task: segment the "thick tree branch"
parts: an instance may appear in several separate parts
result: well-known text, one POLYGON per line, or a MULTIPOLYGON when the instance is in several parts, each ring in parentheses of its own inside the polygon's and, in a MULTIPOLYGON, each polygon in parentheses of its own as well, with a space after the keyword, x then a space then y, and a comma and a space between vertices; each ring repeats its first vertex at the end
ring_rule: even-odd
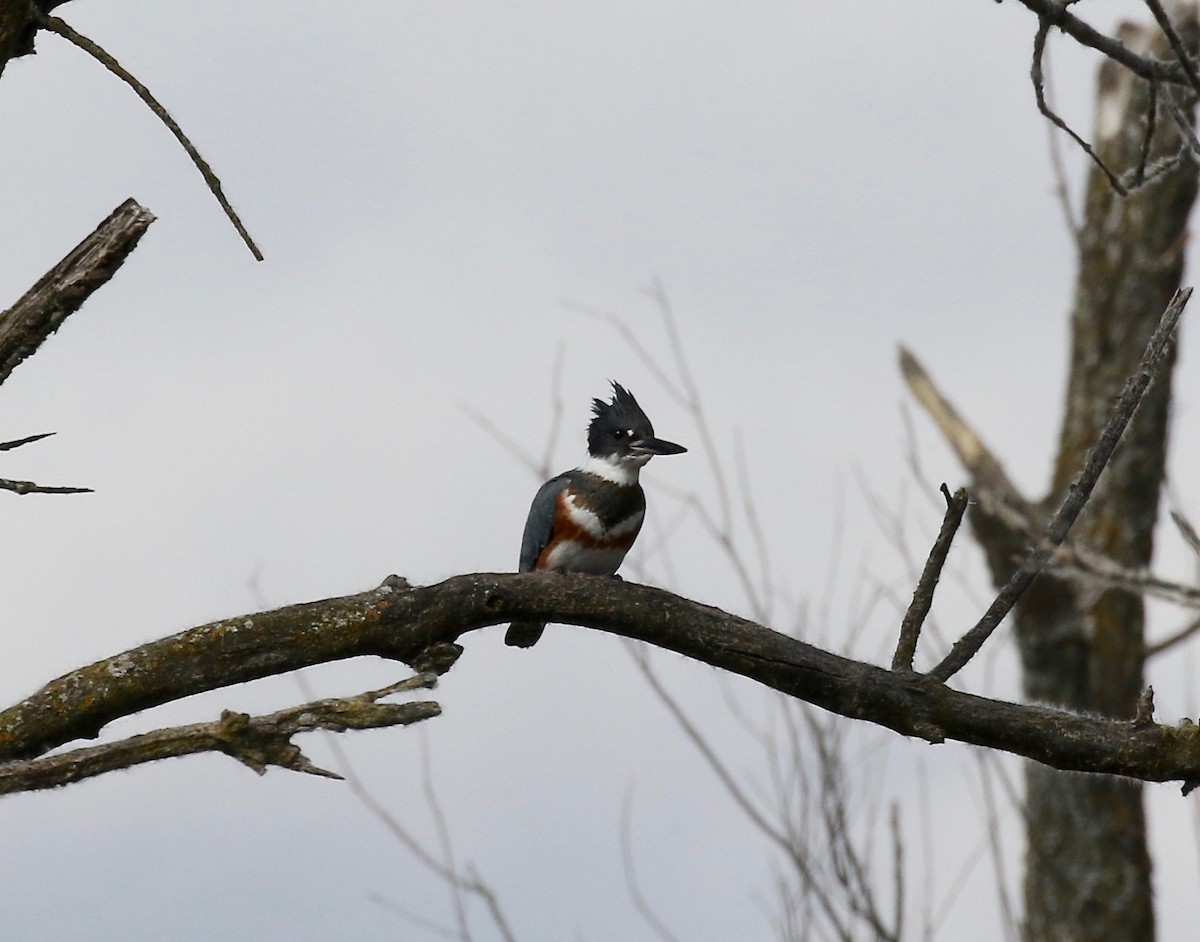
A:
POLYGON ((78 310, 91 294, 111 279, 156 217, 149 211, 130 198, 120 206, 85 239, 48 272, 13 306, 0 314, 0 384, 5 381, 17 365, 35 352, 44 340, 59 327, 68 316, 78 310))
POLYGON ((743 676, 836 713, 935 742, 950 739, 1023 755, 1056 768, 1123 775, 1150 781, 1200 781, 1200 729, 1188 722, 1178 727, 1146 726, 1038 706, 1013 704, 954 691, 934 679, 857 662, 817 648, 744 619, 658 589, 599 577, 534 573, 460 575, 433 586, 413 587, 393 576, 382 587, 359 595, 303 604, 209 624, 139 647, 63 676, 0 715, 0 757, 29 759, 73 739, 96 735, 109 721, 184 696, 327 661, 370 654, 415 663, 453 651, 457 639, 467 631, 514 620, 544 619, 600 629, 656 645, 743 676))
POLYGON ((114 742, 32 759, 0 763, 0 795, 58 787, 109 772, 167 758, 210 752, 223 752, 262 775, 270 765, 315 775, 341 779, 341 775, 316 767, 290 740, 297 734, 321 729, 338 732, 406 725, 441 714, 436 702, 378 703, 379 698, 404 690, 432 686, 436 675, 419 675, 411 680, 380 691, 372 691, 353 697, 318 700, 259 717, 225 710, 217 721, 164 729, 114 742))

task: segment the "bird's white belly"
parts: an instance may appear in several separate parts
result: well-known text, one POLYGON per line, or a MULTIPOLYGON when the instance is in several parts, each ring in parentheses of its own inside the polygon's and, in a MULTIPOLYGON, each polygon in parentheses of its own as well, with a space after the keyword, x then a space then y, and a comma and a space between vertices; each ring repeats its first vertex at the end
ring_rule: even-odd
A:
POLYGON ((545 569, 570 572, 579 572, 603 575, 614 575, 627 554, 625 549, 611 549, 588 546, 567 539, 554 547, 546 559, 545 569))

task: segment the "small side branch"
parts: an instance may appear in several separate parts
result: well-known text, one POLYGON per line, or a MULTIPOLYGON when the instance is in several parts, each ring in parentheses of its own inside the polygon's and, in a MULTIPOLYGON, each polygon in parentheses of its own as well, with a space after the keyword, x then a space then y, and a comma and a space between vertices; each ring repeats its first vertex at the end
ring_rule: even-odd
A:
POLYGON ((48 433, 42 433, 16 440, 0 443, 0 451, 6 451, 15 449, 24 445, 32 443, 54 435, 56 433, 50 432, 48 433))
POLYGON ((41 20, 42 27, 61 36, 97 60, 109 71, 129 86, 171 132, 188 155, 204 179, 206 184, 232 224, 257 261, 262 261, 264 257, 224 193, 220 180, 178 124, 145 86, 102 47, 81 34, 60 18, 48 15, 41 20))
MULTIPOLYGON (((39 493, 65 494, 84 493, 91 493, 92 489, 88 488, 68 487, 53 487, 39 485, 33 482, 0 478, 0 489, 14 492, 18 494, 39 493)), ((8 451, 49 437, 55 433, 42 433, 17 440, 0 443, 0 451, 8 451)))
POLYGON ((43 341, 59 327, 68 316, 78 310, 91 294, 107 282, 121 266, 155 218, 153 214, 130 198, 122 204, 94 231, 39 280, 15 305, 0 314, 0 383, 4 382, 16 366, 36 351, 43 341))
POLYGON ((343 776, 315 766, 291 740, 294 735, 320 729, 337 732, 407 725, 441 714, 437 702, 384 703, 376 702, 382 697, 400 690, 432 686, 434 675, 420 675, 384 690, 368 692, 354 697, 318 700, 259 717, 225 710, 217 721, 164 729, 110 743, 28 760, 17 760, 0 764, 0 795, 54 788, 113 771, 167 758, 209 752, 223 752, 262 775, 271 766, 337 779, 343 776))
POLYGON ((1183 85, 1190 83, 1177 62, 1162 61, 1151 56, 1139 54, 1116 38, 1102 33, 1070 12, 1068 5, 1060 0, 1017 0, 1024 6, 1039 16, 1039 22, 1045 21, 1054 26, 1083 46, 1092 48, 1147 81, 1160 81, 1183 85))
POLYGON ((1170 514, 1172 520, 1176 525, 1185 541, 1192 550, 1198 555, 1200 555, 1200 535, 1183 514, 1173 509, 1170 514))
POLYGON ((1175 329, 1192 292, 1191 287, 1177 291, 1161 317, 1159 324, 1147 345, 1137 369, 1127 382, 1114 412, 1091 451, 1078 479, 1069 487, 1063 503, 1047 525, 1043 538, 1000 592, 980 621, 955 643, 948 655, 929 674, 944 683, 967 664, 1049 561, 1055 549, 1063 543, 1070 528, 1085 505, 1153 378, 1175 333, 1175 329))
POLYGON ((1159 0, 1143 0, 1166 37, 1179 65, 1192 89, 1200 95, 1200 77, 1197 73, 1192 57, 1159 0))
POLYGON ((91 488, 64 486, 50 486, 40 485, 35 482, 0 478, 0 489, 23 495, 36 493, 41 494, 67 494, 90 493, 94 492, 91 488))
POLYGON ((1095 164, 1106 177, 1113 190, 1122 196, 1128 195, 1128 189, 1117 176, 1104 162, 1091 144, 1076 132, 1049 106, 1045 93, 1043 67, 1045 45, 1051 24, 1050 20, 1043 16, 1039 20, 1039 26, 1034 40, 1032 65, 1030 74, 1035 93, 1035 100, 1040 113, 1057 127, 1070 136, 1095 164))
POLYGON ((891 665, 893 670, 911 670, 921 630, 931 608, 935 590, 946 561, 947 556, 968 504, 968 496, 965 489, 960 488, 952 495, 943 483, 940 489, 945 498, 947 507, 939 534, 930 552, 910 604, 901 624, 898 643, 891 665))

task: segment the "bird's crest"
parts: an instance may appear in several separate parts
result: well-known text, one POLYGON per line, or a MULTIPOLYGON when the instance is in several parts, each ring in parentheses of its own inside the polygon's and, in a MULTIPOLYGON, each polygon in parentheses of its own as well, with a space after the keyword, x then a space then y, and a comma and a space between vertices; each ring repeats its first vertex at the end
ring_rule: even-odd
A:
POLYGON ((653 437, 652 424, 632 394, 618 383, 612 380, 613 396, 609 402, 596 398, 592 403, 593 418, 589 426, 588 435, 589 452, 597 454, 621 432, 632 432, 631 438, 653 437))

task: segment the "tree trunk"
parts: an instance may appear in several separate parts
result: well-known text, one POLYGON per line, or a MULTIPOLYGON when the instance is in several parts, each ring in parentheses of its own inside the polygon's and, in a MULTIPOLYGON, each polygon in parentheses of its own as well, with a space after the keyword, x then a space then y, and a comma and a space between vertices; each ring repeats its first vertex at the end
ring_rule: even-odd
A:
MULTIPOLYGON (((1089 175, 1084 221, 1079 236, 1080 259, 1072 322, 1072 349, 1065 410, 1051 491, 1039 508, 1044 515, 1061 502, 1163 310, 1181 280, 1187 220, 1197 191, 1196 164, 1189 158, 1158 181, 1122 199, 1097 167, 1089 175)), ((1140 783, 1106 777, 1073 775, 1028 762, 1026 772, 1025 942, 1135 942, 1154 939, 1151 872, 1140 783)), ((1091 591, 1043 576, 1017 611, 1015 624, 1027 698, 1117 718, 1131 717, 1144 683, 1143 603, 1140 597, 1121 590, 1091 591)), ((1173 356, 1147 395, 1072 536, 1077 543, 1133 568, 1150 562, 1166 452, 1173 356)), ((1109 168, 1130 168, 1138 164, 1151 94, 1148 85, 1106 59, 1099 72, 1095 148, 1109 168)), ((1128 46, 1166 58, 1171 52, 1158 30, 1124 25, 1121 38, 1128 46)), ((1160 100, 1154 154, 1170 154, 1179 150, 1180 138, 1160 100)), ((1002 581, 1012 565, 1007 547, 991 546, 993 574, 1002 581)), ((1194 7, 1181 27, 1188 48, 1194 48, 1197 30, 1194 7)), ((1177 99, 1190 115, 1193 101, 1177 99)), ((1159 98, 1177 93, 1164 87, 1159 98)))

